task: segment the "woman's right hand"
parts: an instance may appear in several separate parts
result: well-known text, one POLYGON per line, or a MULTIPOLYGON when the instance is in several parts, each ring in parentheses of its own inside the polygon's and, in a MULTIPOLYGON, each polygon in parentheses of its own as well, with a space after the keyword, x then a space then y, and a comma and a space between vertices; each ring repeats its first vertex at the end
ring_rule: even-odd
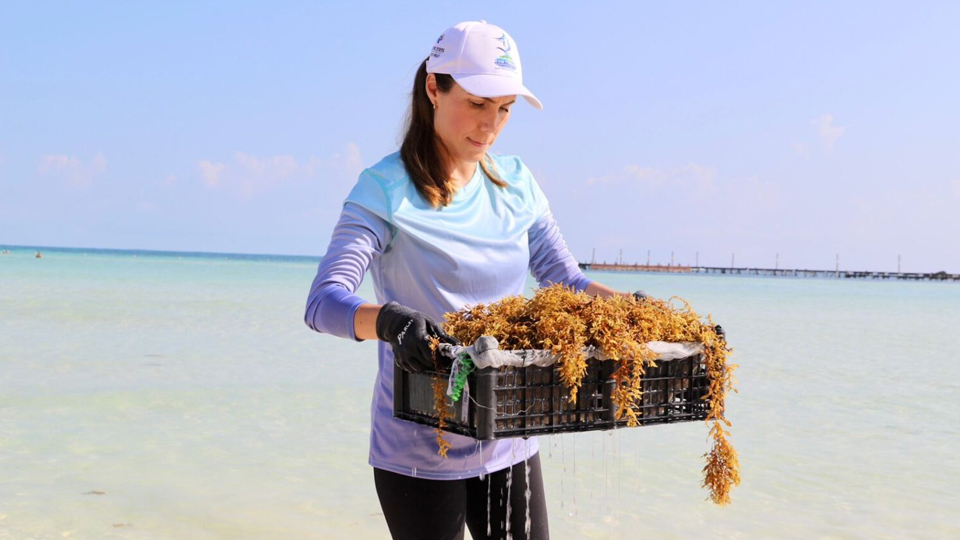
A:
POLYGON ((438 323, 423 313, 391 301, 381 307, 376 322, 377 338, 391 344, 396 364, 406 371, 417 372, 434 367, 433 354, 430 348, 430 338, 437 337, 440 341, 457 345, 459 341, 445 333, 438 323))

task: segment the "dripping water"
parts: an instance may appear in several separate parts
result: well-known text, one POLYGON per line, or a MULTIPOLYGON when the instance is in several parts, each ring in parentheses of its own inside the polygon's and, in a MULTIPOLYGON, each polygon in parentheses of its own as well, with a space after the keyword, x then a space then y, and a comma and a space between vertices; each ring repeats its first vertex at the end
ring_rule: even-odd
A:
POLYGON ((577 497, 576 468, 576 441, 577 439, 575 435, 573 438, 573 447, 572 466, 573 490, 572 488, 573 496, 572 504, 573 506, 572 511, 572 515, 577 516, 577 497))
POLYGON ((487 537, 492 536, 491 527, 491 486, 492 480, 488 475, 487 480, 487 537))
POLYGON ((607 456, 606 451, 606 433, 601 434, 602 454, 603 476, 603 491, 604 501, 606 501, 608 493, 607 491, 608 481, 607 456))
POLYGON ((566 476, 566 472, 565 457, 563 441, 563 434, 560 434, 561 462, 561 510, 564 510, 564 501, 565 497, 564 482, 564 477, 566 476))
POLYGON ((636 442, 633 446, 635 451, 634 452, 634 464, 633 466, 636 471, 639 471, 640 465, 640 460, 639 456, 640 452, 640 440, 639 429, 635 429, 637 430, 633 430, 636 434, 636 442))
POLYGON ((622 470, 621 466, 622 464, 622 448, 620 435, 614 431, 615 452, 617 467, 617 473, 616 471, 617 483, 616 487, 617 493, 617 503, 615 507, 617 510, 617 516, 619 517, 620 506, 621 502, 622 470))
POLYGON ((486 474, 485 465, 485 461, 483 453, 483 448, 482 441, 477 441, 478 444, 480 464, 482 471, 479 478, 482 483, 486 477, 487 484, 487 514, 486 518, 487 526, 487 537, 491 536, 491 484, 492 482, 491 475, 486 474))
MULTIPOLYGON (((504 526, 507 540, 512 540, 511 522, 512 506, 511 491, 512 493, 513 465, 507 469, 506 500, 506 510, 504 526)), ((513 440, 511 446, 511 463, 515 461, 516 440, 513 440)))
MULTIPOLYGON (((594 434, 588 434, 591 453, 590 460, 588 463, 588 469, 595 467, 596 463, 595 454, 596 438, 592 436, 594 434)), ((588 480, 587 484, 589 487, 589 498, 591 501, 596 500, 597 495, 595 492, 597 482, 588 480)), ((588 471, 585 476, 589 479, 592 475, 588 471)))
POLYGON ((507 470, 506 489, 506 507, 505 520, 503 525, 506 532, 506 539, 512 539, 511 528, 511 515, 512 511, 511 496, 512 482, 513 472, 512 467, 507 470))
POLYGON ((525 462, 524 460, 525 482, 525 490, 524 494, 525 498, 525 524, 524 528, 525 534, 525 538, 529 538, 531 529, 530 502, 532 492, 530 484, 530 473, 529 460, 530 458, 529 445, 527 445, 527 454, 525 462))

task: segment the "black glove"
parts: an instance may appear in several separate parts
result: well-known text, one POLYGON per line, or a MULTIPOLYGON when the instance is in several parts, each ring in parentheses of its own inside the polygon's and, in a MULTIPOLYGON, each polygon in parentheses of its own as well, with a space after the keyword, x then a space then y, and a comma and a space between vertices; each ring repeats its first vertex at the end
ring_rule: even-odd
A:
POLYGON ((641 290, 636 290, 633 294, 634 299, 638 301, 642 301, 646 299, 648 296, 645 292, 641 290))
POLYGON ((446 334, 435 321, 423 313, 392 301, 382 306, 376 321, 376 332, 379 339, 391 344, 396 364, 406 371, 417 372, 434 367, 433 354, 430 348, 430 338, 436 336, 442 343, 459 344, 458 340, 446 334))
POLYGON ((715 325, 714 330, 717 335, 721 340, 726 341, 726 336, 725 332, 721 326, 719 325, 715 325))

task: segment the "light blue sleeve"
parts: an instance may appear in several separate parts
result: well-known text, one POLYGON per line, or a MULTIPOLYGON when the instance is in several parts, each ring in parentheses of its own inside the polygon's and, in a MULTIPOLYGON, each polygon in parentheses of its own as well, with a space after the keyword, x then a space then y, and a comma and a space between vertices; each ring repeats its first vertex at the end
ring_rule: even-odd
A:
POLYGON ((316 331, 360 341, 355 334, 354 319, 357 308, 367 301, 354 294, 373 260, 380 256, 389 244, 392 237, 392 228, 382 216, 386 213, 385 199, 382 190, 378 190, 375 182, 364 173, 357 185, 348 197, 310 290, 306 304, 305 323, 316 331))
POLYGON ((528 232, 530 255, 530 271, 541 287, 559 283, 582 292, 592 281, 583 274, 575 258, 569 250, 561 234, 559 227, 550 210, 548 200, 529 170, 523 165, 523 170, 529 183, 531 202, 538 217, 528 232))
POLYGON ((545 287, 554 284, 560 283, 577 291, 583 291, 592 281, 585 276, 580 269, 578 263, 567 247, 555 219, 549 209, 536 221, 528 232, 530 251, 530 271, 541 287, 545 287))

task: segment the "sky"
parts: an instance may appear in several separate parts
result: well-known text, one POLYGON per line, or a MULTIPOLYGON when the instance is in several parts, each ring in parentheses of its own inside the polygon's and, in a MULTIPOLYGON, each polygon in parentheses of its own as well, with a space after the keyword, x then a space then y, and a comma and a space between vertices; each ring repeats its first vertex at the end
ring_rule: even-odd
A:
POLYGON ((960 2, 554 2, 453 3, 358 2, 3 2, 0 6, 0 244, 215 252, 323 255, 344 199, 362 170, 397 150, 415 71, 440 33, 460 21, 484 19, 507 30, 517 42, 525 83, 545 104, 542 112, 519 102, 492 151, 522 157, 544 190, 571 251, 580 260, 662 263, 828 269, 870 270, 903 271, 960 273, 960 20, 960 2))

